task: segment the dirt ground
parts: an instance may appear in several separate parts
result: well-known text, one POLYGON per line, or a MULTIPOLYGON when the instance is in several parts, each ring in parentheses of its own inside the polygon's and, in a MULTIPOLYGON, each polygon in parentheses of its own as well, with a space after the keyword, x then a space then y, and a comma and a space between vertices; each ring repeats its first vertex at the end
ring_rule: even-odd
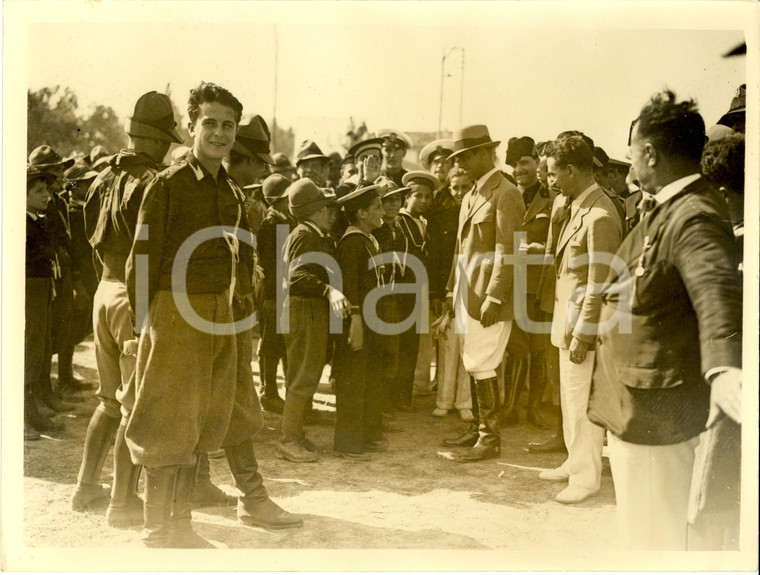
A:
MULTIPOLYGON (((435 395, 414 397, 415 412, 398 414, 397 421, 405 431, 389 435, 390 451, 373 454, 370 462, 352 462, 337 458, 331 453, 335 400, 324 383, 315 398, 324 422, 307 427, 309 435, 324 451, 319 463, 294 464, 275 457, 274 446, 279 417, 265 412, 265 427, 255 438, 255 448, 271 497, 287 510, 304 515, 304 528, 275 532, 246 527, 237 522, 234 507, 204 508, 194 512, 194 525, 202 535, 230 549, 346 550, 355 549, 436 550, 503 550, 535 553, 537 560, 570 549, 582 553, 609 548, 614 538, 614 492, 610 475, 603 475, 601 493, 578 506, 565 506, 552 499, 565 485, 538 480, 538 471, 562 464, 564 454, 534 455, 523 450, 528 441, 548 439, 553 432, 536 430, 525 423, 502 430, 502 454, 499 459, 464 465, 445 458, 449 450, 440 446, 441 438, 456 436, 465 426, 454 412, 443 418, 432 417, 435 395)), ((134 546, 140 529, 121 530, 109 528, 104 518, 106 502, 89 513, 70 512, 69 499, 75 484, 86 427, 96 402, 92 395, 70 415, 56 415, 56 420, 66 422, 64 430, 25 444, 23 538, 27 546, 43 548, 114 548, 134 546)), ((97 381, 93 345, 89 340, 76 348, 75 369, 85 380, 97 381)), ((211 459, 212 479, 230 494, 236 491, 225 459, 211 459)), ((113 461, 109 456, 100 481, 110 484, 113 461)), ((554 419, 551 407, 547 407, 545 415, 554 419)))

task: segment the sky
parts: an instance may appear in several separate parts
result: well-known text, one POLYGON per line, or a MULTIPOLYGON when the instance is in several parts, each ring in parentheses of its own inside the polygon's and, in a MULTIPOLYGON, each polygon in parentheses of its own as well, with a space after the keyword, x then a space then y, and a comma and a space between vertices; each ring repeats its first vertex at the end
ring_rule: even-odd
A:
POLYGON ((727 110, 737 86, 745 81, 745 58, 720 57, 744 39, 742 18, 725 14, 701 16, 687 30, 677 11, 631 9, 634 4, 597 3, 589 5, 538 3, 449 2, 411 3, 304 2, 292 3, 129 3, 131 10, 106 2, 78 2, 77 9, 28 26, 28 89, 61 84, 75 89, 81 105, 108 104, 124 119, 143 92, 171 88, 173 100, 184 111, 188 90, 202 80, 213 81, 231 90, 243 102, 245 114, 259 113, 269 122, 275 111, 275 72, 277 76, 276 112, 278 125, 294 127, 297 141, 312 137, 326 151, 342 151, 342 137, 351 117, 374 130, 388 127, 408 131, 437 131, 440 112, 444 130, 460 126, 460 89, 463 124, 486 123, 493 138, 504 141, 497 154, 502 161, 508 137, 529 135, 538 140, 551 139, 563 130, 578 129, 588 134, 613 157, 624 159, 628 126, 651 94, 667 86, 683 97, 695 97, 709 127, 727 110), (445 52, 443 103, 441 108, 441 62, 445 52))

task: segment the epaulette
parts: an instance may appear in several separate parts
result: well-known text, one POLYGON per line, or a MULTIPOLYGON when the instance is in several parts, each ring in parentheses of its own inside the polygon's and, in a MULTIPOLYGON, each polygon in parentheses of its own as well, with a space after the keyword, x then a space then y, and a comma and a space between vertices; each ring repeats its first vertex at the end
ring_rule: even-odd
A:
POLYGON ((166 168, 162 170, 157 173, 157 177, 168 179, 174 175, 182 169, 188 166, 187 162, 185 160, 181 160, 181 161, 166 168))

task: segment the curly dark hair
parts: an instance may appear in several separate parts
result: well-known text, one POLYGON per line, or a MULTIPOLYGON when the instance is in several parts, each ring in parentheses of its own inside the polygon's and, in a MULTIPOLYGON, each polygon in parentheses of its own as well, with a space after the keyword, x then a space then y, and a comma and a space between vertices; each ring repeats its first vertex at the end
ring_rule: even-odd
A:
POLYGON ((232 93, 218 85, 206 82, 201 82, 198 87, 191 89, 188 101, 188 114, 192 123, 195 123, 198 117, 201 104, 206 103, 216 102, 229 107, 235 112, 236 123, 239 123, 242 117, 243 106, 232 93))
POLYGON ((736 193, 744 195, 745 165, 745 139, 743 134, 735 133, 724 137, 718 140, 708 142, 705 146, 701 160, 701 171, 705 178, 709 180, 715 188, 724 187, 736 193))
POLYGON ((676 96, 673 91, 666 89, 652 97, 647 105, 643 107, 637 119, 631 127, 637 126, 639 135, 650 140, 657 150, 669 156, 673 156, 692 161, 700 160, 705 141, 705 123, 698 110, 696 102, 692 99, 676 103, 676 96))
POLYGON ((571 164, 582 170, 591 170, 593 166, 593 147, 589 147, 585 136, 576 134, 558 138, 548 143, 544 151, 547 157, 552 157, 559 166, 563 167, 571 164))

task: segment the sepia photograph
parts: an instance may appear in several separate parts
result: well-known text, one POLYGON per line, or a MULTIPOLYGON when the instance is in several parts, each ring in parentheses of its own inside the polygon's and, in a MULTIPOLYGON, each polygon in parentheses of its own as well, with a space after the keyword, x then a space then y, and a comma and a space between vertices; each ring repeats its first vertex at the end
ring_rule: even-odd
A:
POLYGON ((6 571, 437 571, 758 571, 758 300, 760 16, 757 2, 489 1, 227 1, 7 0, 3 3, 2 320, 2 445, 1 568, 6 571), (17 191, 26 164, 26 206, 17 191))

